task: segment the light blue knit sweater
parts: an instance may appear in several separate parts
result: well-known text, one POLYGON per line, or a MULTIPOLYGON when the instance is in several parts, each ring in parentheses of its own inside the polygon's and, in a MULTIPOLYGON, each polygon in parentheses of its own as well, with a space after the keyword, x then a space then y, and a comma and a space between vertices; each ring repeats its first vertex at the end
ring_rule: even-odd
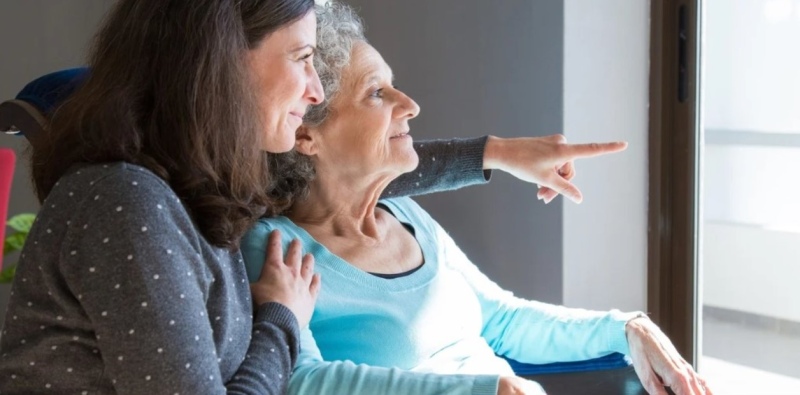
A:
POLYGON ((272 230, 281 229, 285 249, 292 239, 301 239, 305 251, 316 257, 316 270, 322 276, 322 287, 311 323, 301 333, 301 353, 290 381, 290 394, 496 394, 499 376, 514 374, 502 355, 527 363, 542 363, 590 359, 614 352, 629 353, 623 326, 636 313, 599 312, 568 308, 519 299, 490 280, 469 260, 446 232, 419 206, 408 197, 381 201, 402 222, 411 226, 422 250, 425 262, 420 269, 407 276, 393 279, 384 279, 362 271, 333 254, 285 216, 262 220, 244 238, 242 246, 249 277, 253 280, 257 278, 264 261, 266 240, 272 230))

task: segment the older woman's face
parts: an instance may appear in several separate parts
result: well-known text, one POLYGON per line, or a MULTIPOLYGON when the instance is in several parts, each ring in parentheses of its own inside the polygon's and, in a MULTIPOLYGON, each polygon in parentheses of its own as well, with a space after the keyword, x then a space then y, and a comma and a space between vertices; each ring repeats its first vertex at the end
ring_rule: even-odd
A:
POLYGON ((302 119, 309 105, 317 104, 324 100, 324 95, 319 78, 313 66, 312 57, 316 44, 316 17, 314 12, 309 12, 305 17, 274 32, 264 39, 259 45, 248 54, 250 72, 253 77, 263 124, 265 128, 261 149, 274 153, 290 151, 294 145, 296 129, 302 124, 302 119))
POLYGON ((408 121, 419 114, 419 106, 410 98, 393 86, 393 72, 377 51, 366 42, 357 42, 352 49, 350 64, 344 69, 339 92, 330 105, 331 114, 318 128, 318 161, 327 169, 335 169, 346 176, 359 177, 375 173, 400 174, 414 170, 418 163, 418 157, 412 145, 408 121))

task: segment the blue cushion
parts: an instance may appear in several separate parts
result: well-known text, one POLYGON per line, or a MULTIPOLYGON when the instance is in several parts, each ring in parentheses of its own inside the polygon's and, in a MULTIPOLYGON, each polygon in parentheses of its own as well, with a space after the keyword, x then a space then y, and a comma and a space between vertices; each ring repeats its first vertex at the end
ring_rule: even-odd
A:
POLYGON ((17 100, 22 100, 31 104, 38 108, 46 117, 52 116, 53 111, 84 82, 89 73, 86 67, 67 69, 48 74, 38 78, 27 84, 19 93, 16 97, 17 100))
POLYGON ((546 364, 527 364, 509 358, 505 358, 509 363, 514 371, 517 375, 526 376, 545 374, 562 373, 582 372, 613 369, 626 367, 631 364, 630 359, 619 353, 614 353, 599 358, 582 361, 552 363, 546 364))

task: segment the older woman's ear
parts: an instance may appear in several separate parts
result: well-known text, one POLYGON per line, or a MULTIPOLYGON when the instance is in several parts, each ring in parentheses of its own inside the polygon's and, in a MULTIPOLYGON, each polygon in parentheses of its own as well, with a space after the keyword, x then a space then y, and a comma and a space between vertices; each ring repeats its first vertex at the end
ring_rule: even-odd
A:
POLYGON ((304 155, 311 156, 317 154, 317 149, 315 135, 314 130, 304 125, 298 128, 296 132, 296 137, 295 150, 300 153, 304 155))

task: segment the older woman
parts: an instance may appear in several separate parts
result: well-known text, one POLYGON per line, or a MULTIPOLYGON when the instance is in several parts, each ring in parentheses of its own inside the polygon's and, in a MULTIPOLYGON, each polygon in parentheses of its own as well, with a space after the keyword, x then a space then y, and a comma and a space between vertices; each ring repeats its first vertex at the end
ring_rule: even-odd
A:
POLYGON ((501 355, 529 363, 581 360, 618 352, 631 355, 638 373, 651 394, 661 394, 656 374, 678 394, 703 394, 702 383, 654 324, 640 313, 600 312, 567 308, 519 299, 490 281, 463 253, 452 238, 423 209, 408 198, 379 199, 392 180, 417 168, 419 160, 413 146, 408 122, 419 114, 418 104, 392 85, 393 73, 377 51, 366 42, 359 21, 348 7, 335 4, 318 13, 319 49, 317 64, 329 101, 309 112, 304 125, 298 131, 294 153, 275 159, 295 172, 281 171, 272 195, 294 203, 284 216, 261 220, 244 238, 242 247, 250 277, 256 279, 265 262, 281 261, 280 246, 287 246, 295 259, 300 255, 299 244, 316 259, 316 270, 324 280, 312 320, 301 336, 301 353, 290 383, 290 394, 427 394, 438 393, 489 394, 540 393, 539 385, 516 377, 501 355))

